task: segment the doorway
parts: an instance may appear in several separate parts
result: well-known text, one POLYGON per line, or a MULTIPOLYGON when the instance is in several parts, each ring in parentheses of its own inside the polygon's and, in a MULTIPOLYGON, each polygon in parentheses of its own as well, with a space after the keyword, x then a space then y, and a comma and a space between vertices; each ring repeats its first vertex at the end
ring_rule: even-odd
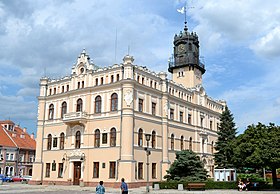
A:
POLYGON ((79 180, 81 177, 81 162, 74 162, 74 176, 72 177, 74 177, 73 181, 73 185, 79 185, 79 180))

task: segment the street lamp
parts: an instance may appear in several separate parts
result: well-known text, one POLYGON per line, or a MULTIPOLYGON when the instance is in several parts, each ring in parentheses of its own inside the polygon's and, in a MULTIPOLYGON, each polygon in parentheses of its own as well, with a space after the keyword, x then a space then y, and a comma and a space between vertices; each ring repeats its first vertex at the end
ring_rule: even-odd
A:
POLYGON ((145 134, 145 136, 147 143, 147 147, 145 149, 147 157, 147 163, 146 161, 147 167, 147 182, 146 189, 146 193, 149 193, 149 156, 151 153, 149 150, 149 142, 151 138, 151 134, 145 134))

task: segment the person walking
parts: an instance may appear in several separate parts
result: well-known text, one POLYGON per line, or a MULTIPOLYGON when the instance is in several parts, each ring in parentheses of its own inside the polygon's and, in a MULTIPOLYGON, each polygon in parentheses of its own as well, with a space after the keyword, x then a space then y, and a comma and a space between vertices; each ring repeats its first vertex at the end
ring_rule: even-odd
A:
POLYGON ((101 181, 100 181, 98 186, 97 184, 96 190, 96 194, 105 194, 105 187, 103 185, 103 181, 101 181))
POLYGON ((125 184, 125 180, 123 177, 121 180, 121 188, 122 194, 128 194, 128 187, 126 182, 125 184))

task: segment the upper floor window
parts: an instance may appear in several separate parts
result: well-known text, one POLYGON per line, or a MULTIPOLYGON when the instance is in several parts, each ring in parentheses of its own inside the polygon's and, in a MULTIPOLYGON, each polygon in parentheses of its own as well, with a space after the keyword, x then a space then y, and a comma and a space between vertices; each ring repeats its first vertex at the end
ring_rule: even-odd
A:
POLYGON ((98 95, 95 99, 95 113, 101 113, 101 97, 99 96, 98 95))
POLYGON ((190 137, 189 142, 189 150, 192 150, 192 137, 190 137))
POLYGON ((143 145, 143 130, 141 129, 139 129, 138 134, 138 146, 142 147, 143 145))
POLYGON ((101 83, 99 84, 103 85, 104 83, 104 79, 105 78, 101 77, 101 83))
POLYGON ((47 140, 47 150, 51 150, 52 142, 52 136, 53 135, 49 134, 47 140))
POLYGON ((54 105, 52 104, 50 105, 49 106, 49 118, 51 121, 54 117, 54 105))
POLYGON ((145 79, 146 78, 142 77, 142 84, 144 84, 145 79))
POLYGON ((52 89, 49 89, 49 95, 52 95, 52 89))
POLYGON ((192 124, 192 115, 190 114, 188 114, 188 124, 192 124))
POLYGON ((97 129, 95 131, 95 137, 94 146, 96 147, 100 147, 100 131, 101 130, 97 129))
POLYGON ((114 75, 111 75, 111 83, 115 82, 114 81, 114 75))
POLYGON ((156 146, 156 133, 154 130, 152 133, 152 148, 155 148, 156 146))
POLYGON ((60 136, 60 149, 63 150, 64 148, 65 137, 64 133, 61 133, 60 136))
POLYGON ((75 148, 80 148, 81 144, 81 135, 80 131, 77 131, 75 137, 75 148))
POLYGON ((69 85, 67 85, 67 91, 69 91, 69 85))
POLYGON ((67 112, 67 103, 65 101, 62 103, 61 112, 61 118, 63 118, 64 114, 68 113, 67 112))
POLYGON ((138 108, 139 112, 143 112, 143 99, 140 99, 139 97, 138 104, 138 108))
POLYGON ((174 109, 170 109, 170 119, 173 120, 174 118, 174 109))
POLYGON ((84 81, 82 81, 82 88, 84 88, 84 81))
POLYGON ((183 122, 183 113, 184 112, 180 111, 180 122, 183 122))
POLYGON ((181 138, 180 142, 181 146, 180 146, 182 151, 183 149, 184 151, 184 136, 181 136, 181 138))
POLYGON ((54 94, 56 94, 56 88, 54 88, 54 94))
POLYGON ((82 110, 83 102, 81 98, 80 97, 77 101, 76 112, 82 112, 82 110))
POLYGON ((95 81, 95 86, 98 86, 98 78, 96 78, 95 81))
POLYGON ((57 146, 57 137, 53 138, 53 148, 56 148, 57 146))
POLYGON ((111 111, 117 111, 118 107, 117 108, 118 104, 118 95, 115 93, 114 92, 111 96, 111 111))
POLYGON ((152 115, 156 115, 156 103, 152 102, 152 115))
POLYGON ((171 150, 174 150, 174 134, 171 134, 171 150))
POLYGON ((79 81, 77 87, 79 90, 80 86, 80 82, 79 81))
POLYGON ((203 126, 203 120, 204 120, 202 116, 200 119, 200 124, 202 128, 203 126))
POLYGON ((210 127, 209 127, 212 131, 213 127, 213 121, 210 121, 210 127))
POLYGON ((114 128, 113 127, 110 131, 110 145, 111 147, 115 147, 116 145, 116 129, 114 128))
POLYGON ((205 139, 202 139, 202 153, 204 153, 205 147, 205 139))
POLYGON ((63 94, 64 90, 64 86, 62 86, 62 89, 61 91, 63 94))
POLYGON ((119 80, 120 77, 118 73, 117 76, 116 81, 120 81, 119 80))
POLYGON ((214 142, 212 140, 211 145, 211 154, 215 153, 214 152, 214 142))

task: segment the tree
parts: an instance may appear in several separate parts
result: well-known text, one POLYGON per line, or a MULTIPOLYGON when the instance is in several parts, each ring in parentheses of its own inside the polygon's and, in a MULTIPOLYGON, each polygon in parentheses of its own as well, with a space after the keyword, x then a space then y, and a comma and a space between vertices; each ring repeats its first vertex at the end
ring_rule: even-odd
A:
POLYGON ((192 151, 188 150, 182 150, 184 151, 180 151, 176 152, 176 158, 167 172, 167 175, 163 176, 168 180, 178 180, 197 181, 202 181, 207 179, 207 173, 203 166, 203 164, 199 157, 192 151))
POLYGON ((248 126, 244 133, 238 136, 232 145, 234 149, 234 154, 232 158, 236 167, 241 167, 264 168, 268 168, 272 169, 273 185, 276 186, 277 180, 276 173, 276 169, 280 167, 280 127, 275 125, 271 123, 267 126, 258 122, 258 125, 252 125, 248 126))
POLYGON ((236 137, 237 132, 236 130, 233 116, 227 106, 226 106, 220 118, 221 123, 218 127, 218 139, 215 145, 215 148, 217 152, 215 153, 214 154, 215 166, 216 164, 218 168, 232 168, 234 167, 233 163, 231 159, 233 154, 233 149, 231 145, 231 143, 236 137))

